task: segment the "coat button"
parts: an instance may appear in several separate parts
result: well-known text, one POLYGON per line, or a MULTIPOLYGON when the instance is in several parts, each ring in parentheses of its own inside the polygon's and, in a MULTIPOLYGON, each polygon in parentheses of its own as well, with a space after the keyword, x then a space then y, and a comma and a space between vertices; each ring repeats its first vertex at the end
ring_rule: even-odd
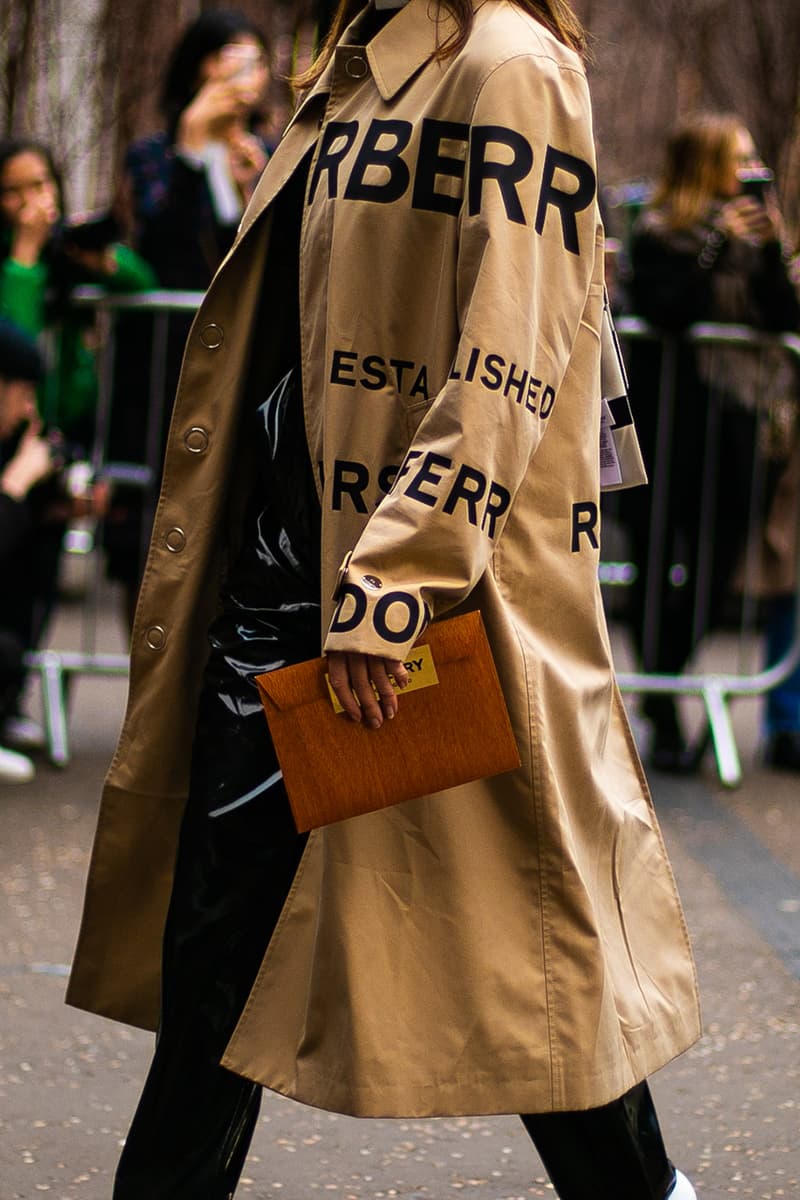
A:
POLYGON ((368 65, 367 61, 363 56, 357 55, 353 55, 347 61, 345 65, 345 71, 351 78, 358 79, 364 78, 368 72, 368 65))
POLYGON ((184 439, 184 444, 189 452, 195 454, 201 454, 205 452, 208 446, 209 439, 207 431, 200 427, 191 427, 186 433, 184 439))
POLYGON ((210 323, 204 327, 200 332, 200 340, 203 346, 210 350, 216 350, 221 346, 224 340, 224 331, 217 323, 210 323))
POLYGON ((166 642, 167 636, 166 631, 162 625, 153 625, 146 630, 145 637, 146 644, 151 650, 156 651, 162 650, 166 642))
POLYGON ((166 547, 170 552, 179 553, 185 548, 186 542, 186 536, 184 530, 179 527, 174 527, 167 532, 164 539, 166 547))

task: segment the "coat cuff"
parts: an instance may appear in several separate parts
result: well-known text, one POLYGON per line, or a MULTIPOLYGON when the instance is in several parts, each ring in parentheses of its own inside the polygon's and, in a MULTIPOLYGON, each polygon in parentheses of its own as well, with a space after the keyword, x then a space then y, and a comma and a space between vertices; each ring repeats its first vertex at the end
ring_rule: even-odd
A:
POLYGON ((349 554, 340 568, 335 595, 336 607, 323 647, 324 651, 358 652, 393 659, 404 659, 433 616, 422 595, 421 585, 396 584, 375 574, 366 574, 351 568, 349 554))

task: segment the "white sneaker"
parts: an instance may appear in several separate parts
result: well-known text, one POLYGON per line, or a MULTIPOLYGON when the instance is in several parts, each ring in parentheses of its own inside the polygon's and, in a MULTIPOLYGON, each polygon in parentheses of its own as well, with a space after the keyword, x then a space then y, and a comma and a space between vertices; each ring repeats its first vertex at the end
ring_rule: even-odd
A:
POLYGON ((3 738, 9 746, 22 750, 36 750, 44 748, 46 741, 44 730, 40 724, 33 719, 23 714, 17 714, 7 718, 2 729, 3 738))
POLYGON ((0 746, 0 783, 20 784, 31 781, 35 774, 34 764, 28 757, 0 746))
POLYGON ((688 1178, 676 1169, 676 1179, 672 1189, 668 1194, 667 1200, 697 1200, 696 1192, 688 1178))

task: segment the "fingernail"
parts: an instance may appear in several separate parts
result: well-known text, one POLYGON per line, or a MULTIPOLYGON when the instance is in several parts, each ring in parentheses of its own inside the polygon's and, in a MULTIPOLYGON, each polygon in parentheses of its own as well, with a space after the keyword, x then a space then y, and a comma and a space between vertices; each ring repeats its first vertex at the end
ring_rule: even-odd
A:
POLYGON ((378 729, 381 727, 382 721, 380 718, 374 717, 369 719, 369 724, 372 729, 378 729))
POLYGON ((393 720, 396 714, 394 710, 388 712, 387 716, 389 720, 393 720))

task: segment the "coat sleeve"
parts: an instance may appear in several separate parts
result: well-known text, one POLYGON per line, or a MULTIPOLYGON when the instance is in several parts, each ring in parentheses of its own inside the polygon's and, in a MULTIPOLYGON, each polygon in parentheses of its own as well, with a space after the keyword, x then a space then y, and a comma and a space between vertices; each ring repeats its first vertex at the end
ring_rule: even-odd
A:
POLYGON ((597 220, 593 141, 587 86, 582 72, 532 54, 522 54, 491 70, 479 91, 472 117, 464 199, 458 226, 457 297, 459 343, 450 374, 418 428, 392 488, 368 522, 341 571, 336 595, 337 605, 324 645, 326 650, 360 651, 392 658, 404 656, 426 624, 466 598, 488 566, 519 488, 554 409, 586 302, 594 265, 597 220))
POLYGON ((42 261, 28 267, 8 257, 0 264, 0 314, 13 322, 32 337, 37 337, 45 326, 45 298, 48 282, 48 268, 42 261))

